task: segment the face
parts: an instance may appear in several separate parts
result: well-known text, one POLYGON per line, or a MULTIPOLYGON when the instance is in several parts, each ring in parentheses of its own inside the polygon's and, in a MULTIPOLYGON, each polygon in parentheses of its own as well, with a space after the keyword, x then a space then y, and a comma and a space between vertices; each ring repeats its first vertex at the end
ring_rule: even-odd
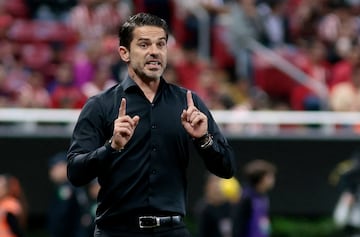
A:
POLYGON ((62 183, 67 180, 67 164, 64 162, 60 162, 54 165, 54 166, 50 168, 49 172, 49 176, 51 180, 55 183, 62 183))
POLYGON ((161 28, 153 26, 143 26, 135 28, 133 32, 133 39, 130 45, 130 50, 122 46, 119 47, 119 53, 122 59, 123 60, 128 63, 130 77, 137 78, 143 81, 147 81, 156 80, 160 78, 164 71, 166 67, 167 59, 167 47, 166 36, 165 31, 161 28))
POLYGON ((267 173, 263 178, 260 184, 259 185, 259 191, 264 193, 268 191, 274 187, 275 181, 275 174, 273 173, 267 173))

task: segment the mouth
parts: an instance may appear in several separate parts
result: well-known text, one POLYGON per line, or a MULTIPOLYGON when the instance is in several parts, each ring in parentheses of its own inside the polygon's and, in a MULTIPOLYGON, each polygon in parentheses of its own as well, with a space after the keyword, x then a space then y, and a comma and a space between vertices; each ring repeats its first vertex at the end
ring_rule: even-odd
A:
POLYGON ((150 69, 160 69, 162 64, 160 63, 162 62, 156 61, 150 61, 146 62, 146 65, 149 66, 150 69))
POLYGON ((159 66, 162 64, 158 61, 149 61, 145 63, 148 65, 159 66))

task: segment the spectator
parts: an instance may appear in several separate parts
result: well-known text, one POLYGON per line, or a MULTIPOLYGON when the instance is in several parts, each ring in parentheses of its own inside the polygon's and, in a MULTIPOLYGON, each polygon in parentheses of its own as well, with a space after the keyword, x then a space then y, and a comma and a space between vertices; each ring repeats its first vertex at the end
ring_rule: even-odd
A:
POLYGON ((144 12, 152 14, 157 16, 165 20, 169 25, 169 30, 172 32, 173 29, 172 24, 173 17, 175 12, 174 11, 174 1, 170 0, 135 0, 135 6, 134 13, 144 12))
POLYGON ((81 220, 82 225, 84 228, 84 233, 83 237, 92 237, 94 236, 95 226, 96 213, 97 205, 97 198, 100 188, 100 186, 97 179, 95 179, 87 185, 87 192, 88 200, 85 213, 82 215, 81 220))
POLYGON ((359 103, 360 95, 360 67, 355 67, 352 71, 351 80, 338 83, 333 87, 330 93, 330 108, 334 111, 343 111, 341 112, 348 111, 346 112, 355 111, 360 111, 360 101, 359 103))
POLYGON ((116 33, 119 27, 131 14, 133 12, 132 7, 131 1, 121 0, 107 0, 105 1, 104 1, 99 5, 95 11, 95 13, 99 19, 99 20, 101 24, 104 28, 105 33, 109 33, 113 34, 116 33))
POLYGON ((100 62, 101 56, 101 48, 99 42, 95 43, 92 43, 84 46, 76 50, 75 55, 74 53, 73 70, 74 83, 77 87, 81 88, 84 84, 85 83, 91 81, 94 76, 96 68, 97 60, 99 60, 100 62))
POLYGON ((30 12, 30 17, 31 19, 47 21, 60 21, 64 22, 68 21, 68 16, 70 9, 76 5, 78 0, 26 0, 26 5, 30 12))
MULTIPOLYGON (((304 48, 303 52, 299 52, 297 57, 300 58, 297 60, 303 62, 297 66, 302 70, 314 80, 320 84, 324 85, 325 88, 328 88, 330 81, 330 76, 331 66, 326 57, 326 47, 324 43, 318 39, 314 38, 315 39, 308 39, 304 40, 304 48)), ((290 95, 290 105, 293 110, 318 110, 322 109, 324 105, 322 100, 318 96, 316 92, 305 86, 301 84, 296 84, 293 88, 290 95)))
POLYGON ((233 208, 236 203, 239 199, 241 190, 240 185, 236 179, 237 178, 226 179, 222 179, 216 176, 209 174, 206 181, 203 207, 199 211, 199 237, 230 237, 232 229, 232 214, 233 208))
POLYGON ((19 94, 17 100, 17 104, 22 107, 27 108, 49 108, 51 104, 50 94, 47 90, 44 85, 44 76, 41 72, 34 70, 33 70, 30 75, 27 82, 26 83, 21 89, 20 87, 19 94))
POLYGON ((200 75, 206 68, 208 66, 206 62, 201 60, 201 59, 198 55, 196 48, 192 45, 184 45, 183 50, 184 55, 182 59, 177 62, 174 66, 177 73, 178 77, 179 84, 183 87, 187 88, 192 91, 199 92, 201 88, 200 83, 200 78, 199 80, 200 75))
POLYGON ((105 65, 103 65, 98 67, 92 80, 88 82, 85 83, 81 88, 84 95, 88 98, 99 93, 100 92, 113 86, 118 83, 111 78, 111 73, 110 68, 105 65))
POLYGON ((354 42, 348 49, 346 53, 340 60, 333 65, 331 72, 330 82, 329 83, 330 89, 336 85, 338 83, 343 82, 347 82, 351 81, 351 77, 353 69, 360 66, 360 45, 356 42, 354 42))
POLYGON ((68 23, 70 27, 78 33, 80 39, 80 43, 92 42, 92 41, 101 39, 105 32, 106 27, 102 25, 101 21, 95 12, 99 4, 99 0, 79 0, 77 5, 76 5, 70 10, 68 23))
POLYGON ((84 237, 83 235, 85 230, 81 222, 82 221, 81 217, 86 209, 87 199, 86 192, 81 188, 76 188, 69 183, 67 177, 67 161, 65 152, 59 152, 49 158, 49 178, 53 186, 53 191, 50 197, 50 204, 48 208, 48 231, 51 237, 84 237))
POLYGON ((7 72, 6 83, 9 89, 10 90, 14 93, 19 93, 19 89, 23 86, 24 86, 27 80, 29 75, 29 71, 20 54, 15 53, 14 58, 14 59, 8 66, 7 72))
POLYGON ((234 220, 233 237, 266 237, 270 236, 269 202, 268 195, 269 190, 273 188, 275 181, 275 177, 276 169, 274 165, 267 161, 263 160, 252 160, 244 166, 244 174, 246 181, 246 183, 243 190, 241 199, 237 205, 234 220))
POLYGON ((230 13, 229 34, 229 47, 233 53, 235 60, 236 79, 239 80, 241 79, 249 82, 249 84, 255 84, 252 80, 253 75, 252 70, 253 70, 252 59, 252 53, 250 50, 250 45, 253 40, 261 41, 264 34, 264 27, 263 22, 261 16, 257 10, 255 0, 238 0, 233 3, 230 9, 230 13))
POLYGON ((27 205, 23 191, 21 185, 19 181, 15 176, 7 174, 1 174, 0 177, 0 229, 1 237, 24 237, 27 221, 27 205))
POLYGON ((267 46, 274 49, 279 48, 283 48, 291 43, 290 32, 289 18, 286 14, 286 0, 269 0, 264 4, 268 6, 268 12, 265 12, 263 18, 264 24, 264 28, 266 43, 267 46))
POLYGON ((347 237, 357 237, 360 233, 360 221, 359 217, 360 213, 360 189, 359 185, 360 177, 360 160, 359 151, 354 151, 348 159, 339 163, 335 169, 331 172, 330 176, 339 189, 340 193, 339 199, 335 207, 333 215, 334 221, 337 227, 341 230, 342 236, 347 237), (336 177, 336 180, 333 179, 336 177))
POLYGON ((16 93, 10 89, 7 83, 7 78, 5 66, 2 64, 0 64, 0 107, 10 107, 15 105, 14 102, 15 104, 16 93))
POLYGON ((351 6, 344 0, 332 0, 327 3, 330 10, 327 14, 324 15, 318 25, 317 34, 320 40, 324 41, 327 45, 329 49, 329 60, 334 63, 343 58, 351 49, 352 42, 356 41, 359 35, 359 32, 357 28, 357 18, 352 15, 351 10, 351 6))
POLYGON ((325 9, 323 5, 325 1, 301 0, 289 0, 288 3, 288 11, 287 16, 288 14, 290 22, 291 37, 295 42, 297 38, 300 39, 317 36, 318 28, 318 24, 325 13, 324 14, 325 9))
POLYGON ((59 108, 78 109, 82 107, 86 101, 86 97, 77 86, 74 85, 73 69, 69 63, 63 63, 58 67, 55 80, 55 84, 51 92, 51 103, 52 101, 51 108, 59 108))
POLYGON ((199 82, 199 87, 197 90, 197 92, 207 105, 211 109, 216 110, 220 110, 229 109, 233 108, 235 104, 228 92, 227 86, 228 78, 225 72, 224 72, 218 68, 209 66, 204 69, 198 76, 199 82))

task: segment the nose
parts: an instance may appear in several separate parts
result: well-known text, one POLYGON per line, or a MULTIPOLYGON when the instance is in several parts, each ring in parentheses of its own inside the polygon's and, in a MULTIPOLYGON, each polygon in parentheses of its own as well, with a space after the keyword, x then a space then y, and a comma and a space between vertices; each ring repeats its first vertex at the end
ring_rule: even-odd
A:
POLYGON ((159 50, 156 44, 152 44, 149 48, 149 52, 151 55, 158 54, 159 50))

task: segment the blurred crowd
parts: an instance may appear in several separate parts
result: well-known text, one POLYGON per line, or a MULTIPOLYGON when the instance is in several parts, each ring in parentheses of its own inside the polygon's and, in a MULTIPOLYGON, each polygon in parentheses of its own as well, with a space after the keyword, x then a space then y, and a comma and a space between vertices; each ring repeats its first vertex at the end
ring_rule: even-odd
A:
POLYGON ((360 78, 359 63, 360 1, 353 0, 184 0, 25 0, 0 1, 0 107, 49 108, 81 108, 87 98, 121 81, 127 72, 117 53, 118 39, 117 33, 119 25, 133 13, 144 11, 159 15, 169 23, 171 32, 169 43, 169 64, 165 74, 165 79, 191 89, 200 95, 211 109, 240 110, 315 110, 356 111, 360 110, 359 96, 360 78), (263 51, 255 49, 253 42, 259 43, 278 55, 302 72, 310 83, 304 84, 294 79, 297 74, 287 74, 278 68, 271 59, 265 59, 263 51), (320 96, 318 91, 311 87, 312 80, 323 85, 325 98, 320 96))

